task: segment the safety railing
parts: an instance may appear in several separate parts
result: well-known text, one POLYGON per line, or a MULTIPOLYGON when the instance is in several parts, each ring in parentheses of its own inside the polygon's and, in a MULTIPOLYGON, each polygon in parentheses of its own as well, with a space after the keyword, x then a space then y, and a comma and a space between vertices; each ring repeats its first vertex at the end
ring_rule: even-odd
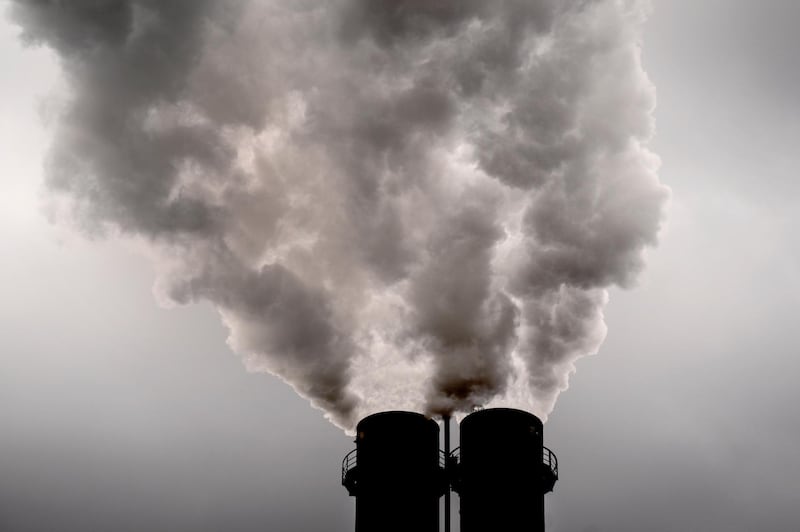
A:
MULTIPOLYGON (((342 476, 342 483, 345 484, 348 477, 348 473, 357 467, 357 449, 354 449, 345 456, 342 462, 341 474, 342 476)), ((444 451, 439 450, 438 461, 439 468, 445 469, 447 466, 448 458, 444 451)))
POLYGON ((554 476, 557 481, 558 478, 558 463, 556 455, 547 447, 543 447, 543 464, 547 466, 550 470, 554 476))
POLYGON ((357 465, 357 449, 352 449, 344 458, 342 462, 342 484, 347 486, 348 480, 348 473, 354 469, 357 465))
MULTIPOLYGON (((543 447, 542 463, 548 468, 556 479, 558 479, 558 461, 556 456, 548 447, 543 447)), ((451 463, 460 463, 460 446, 451 451, 450 456, 451 463)))
MULTIPOLYGON (((351 496, 357 495, 359 486, 359 475, 357 471, 358 461, 358 454, 356 448, 343 457, 341 472, 341 484, 346 487, 351 496)), ((448 468, 448 459, 444 452, 439 450, 437 466, 442 475, 438 477, 441 481, 442 494, 447 489, 448 483, 446 472, 448 468)))
MULTIPOLYGON (((342 462, 342 482, 344 483, 348 472, 355 468, 357 465, 357 449, 354 449, 345 456, 342 462)), ((438 463, 439 467, 444 468, 447 466, 447 457, 443 450, 439 450, 438 463)))
POLYGON ((452 450, 450 454, 450 458, 456 460, 456 461, 460 461, 460 446, 452 450))
MULTIPOLYGON (((448 456, 440 449, 438 459, 438 464, 441 469, 447 473, 451 483, 458 485, 458 476, 456 469, 460 461, 460 447, 455 447, 448 456)), ((356 476, 353 472, 357 466, 357 449, 354 449, 345 456, 342 462, 342 484, 351 491, 355 489, 357 481, 356 476)), ((549 469, 552 477, 546 479, 548 486, 547 490, 550 491, 552 486, 559 477, 558 462, 556 455, 547 447, 543 447, 542 464, 549 469)))
MULTIPOLYGON (((543 464, 547 466, 556 477, 558 477, 558 463, 556 455, 547 447, 543 447, 543 457, 542 455, 543 464)), ((460 461, 460 446, 452 450, 449 457, 457 463, 460 461)))

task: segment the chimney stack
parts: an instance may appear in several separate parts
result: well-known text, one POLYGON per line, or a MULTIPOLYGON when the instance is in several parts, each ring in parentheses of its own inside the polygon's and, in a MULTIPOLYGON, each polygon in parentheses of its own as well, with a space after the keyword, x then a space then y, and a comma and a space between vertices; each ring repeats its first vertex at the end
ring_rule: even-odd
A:
MULTIPOLYGON (((439 450, 439 428, 436 422, 420 414, 396 411, 379 413, 364 418, 357 426, 356 449, 345 457, 342 468, 342 483, 356 499, 356 532, 439 532, 439 498, 451 489, 460 495, 460 532, 479 532, 512 531, 544 532, 544 495, 551 491, 558 477, 556 456, 543 445, 543 424, 535 415, 517 409, 495 408, 475 412, 465 417, 460 426, 460 447, 447 454, 439 450)), ((449 436, 449 419, 445 417, 446 436, 449 436)), ((444 445, 449 452, 449 437, 444 445)), ((445 526, 450 526, 446 515, 445 526)))
POLYGON ((420 414, 409 412, 391 411, 371 415, 360 421, 357 426, 356 449, 344 458, 342 470, 342 482, 352 496, 356 496, 356 532, 439 532, 439 499, 448 487, 443 468, 443 456, 439 449, 439 427, 436 422, 420 414))
POLYGON ((544 495, 553 489, 557 476, 557 464, 554 455, 543 446, 543 424, 535 415, 520 410, 497 408, 475 412, 467 416, 460 424, 461 443, 455 485, 461 500, 461 532, 515 531, 540 532, 545 531, 544 514, 544 495))

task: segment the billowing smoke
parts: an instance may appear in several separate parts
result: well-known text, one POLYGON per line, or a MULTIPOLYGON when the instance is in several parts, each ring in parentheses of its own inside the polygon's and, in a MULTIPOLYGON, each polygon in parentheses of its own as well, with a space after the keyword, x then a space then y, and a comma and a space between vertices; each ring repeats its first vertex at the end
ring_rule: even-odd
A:
POLYGON ((9 10, 27 42, 49 46, 58 54, 68 86, 47 165, 47 186, 72 217, 88 230, 146 242, 160 270, 157 292, 167 303, 213 302, 230 331, 230 343, 252 369, 277 374, 344 428, 364 413, 387 408, 414 408, 436 413, 467 411, 484 404, 514 404, 547 416, 579 357, 596 352, 605 337, 603 314, 608 286, 630 286, 643 265, 643 249, 655 244, 668 194, 657 178, 658 159, 645 148, 653 132, 654 89, 640 66, 640 32, 647 5, 635 0, 173 0, 15 0, 9 10))

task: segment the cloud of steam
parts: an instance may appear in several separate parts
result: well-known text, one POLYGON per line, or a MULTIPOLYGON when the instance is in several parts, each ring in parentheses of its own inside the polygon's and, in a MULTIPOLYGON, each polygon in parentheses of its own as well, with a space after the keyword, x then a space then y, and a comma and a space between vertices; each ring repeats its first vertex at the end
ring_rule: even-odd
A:
POLYGON ((609 285, 629 286, 643 266, 643 248, 655 244, 668 192, 657 180, 658 159, 644 147, 653 132, 654 89, 640 66, 639 32, 647 6, 637 0, 170 0, 95 0, 89 1, 15 0, 10 11, 25 40, 55 49, 71 90, 60 117, 48 163, 48 185, 84 226, 147 241, 160 268, 158 294, 176 304, 205 300, 215 304, 230 332, 230 342, 251 369, 276 373, 344 428, 364 413, 385 408, 418 408, 433 413, 470 410, 482 404, 512 403, 546 416, 564 388, 576 358, 596 352, 606 335, 602 312, 609 285))

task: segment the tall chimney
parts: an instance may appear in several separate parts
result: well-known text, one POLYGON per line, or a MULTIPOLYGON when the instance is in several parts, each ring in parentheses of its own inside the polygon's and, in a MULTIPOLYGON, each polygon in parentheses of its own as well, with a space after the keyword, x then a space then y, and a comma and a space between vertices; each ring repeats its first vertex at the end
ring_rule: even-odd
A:
MULTIPOLYGON (((558 477, 556 456, 543 445, 543 425, 540 419, 524 410, 497 408, 473 412, 460 423, 460 447, 449 454, 449 417, 444 418, 446 432, 444 453, 439 451, 439 428, 437 423, 421 414, 398 411, 378 413, 362 419, 357 426, 356 448, 344 458, 342 466, 342 483, 356 499, 356 532, 439 532, 439 498, 451 488, 460 495, 460 532, 545 532, 544 495, 552 490, 558 477)), ((449 532, 449 519, 445 519, 445 532, 449 532)))
POLYGON ((439 499, 447 487, 442 464, 443 460, 439 450, 439 427, 436 422, 420 414, 409 412, 391 411, 371 415, 361 420, 357 426, 356 449, 344 458, 342 470, 342 482, 352 496, 356 496, 356 532, 438 532, 439 522, 439 499))
POLYGON ((456 485, 461 501, 461 532, 525 531, 530 532, 541 532, 545 531, 544 512, 544 495, 552 490, 558 474, 556 458, 543 444, 543 423, 531 413, 513 409, 496 408, 475 412, 467 416, 460 424, 460 461, 456 485))

